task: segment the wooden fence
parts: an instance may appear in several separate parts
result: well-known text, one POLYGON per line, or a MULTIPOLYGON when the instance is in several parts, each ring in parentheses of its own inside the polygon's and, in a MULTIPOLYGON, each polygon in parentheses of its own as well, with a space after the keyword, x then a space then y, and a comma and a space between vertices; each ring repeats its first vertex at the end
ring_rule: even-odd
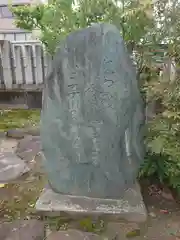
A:
POLYGON ((50 59, 45 53, 44 49, 39 41, 14 41, 0 40, 0 91, 6 90, 21 91, 25 90, 26 91, 32 90, 35 91, 41 90, 44 80, 45 75, 47 70, 48 61, 50 61, 50 59))

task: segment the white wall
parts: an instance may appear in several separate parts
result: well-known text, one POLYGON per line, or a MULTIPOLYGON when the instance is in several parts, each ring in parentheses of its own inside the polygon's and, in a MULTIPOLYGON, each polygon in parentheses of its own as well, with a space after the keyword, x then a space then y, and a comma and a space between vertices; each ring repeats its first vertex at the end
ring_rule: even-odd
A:
POLYGON ((16 4, 26 4, 31 3, 32 0, 9 0, 11 1, 7 0, 0 0, 0 5, 16 4))

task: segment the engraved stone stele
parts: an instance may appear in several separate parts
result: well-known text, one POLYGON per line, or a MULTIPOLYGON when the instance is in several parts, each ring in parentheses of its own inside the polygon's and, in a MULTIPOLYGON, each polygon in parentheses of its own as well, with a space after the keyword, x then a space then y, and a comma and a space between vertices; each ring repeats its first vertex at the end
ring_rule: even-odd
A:
POLYGON ((88 28, 70 34, 57 50, 53 59, 53 63, 45 82, 45 87, 43 95, 43 106, 41 118, 41 129, 42 147, 45 158, 45 166, 49 181, 50 189, 45 189, 37 203, 36 208, 43 211, 55 211, 86 215, 104 215, 122 217, 130 220, 145 221, 146 213, 139 187, 136 181, 138 170, 144 159, 143 129, 145 120, 143 103, 140 94, 136 77, 136 73, 123 41, 118 30, 111 24, 96 24, 88 28))

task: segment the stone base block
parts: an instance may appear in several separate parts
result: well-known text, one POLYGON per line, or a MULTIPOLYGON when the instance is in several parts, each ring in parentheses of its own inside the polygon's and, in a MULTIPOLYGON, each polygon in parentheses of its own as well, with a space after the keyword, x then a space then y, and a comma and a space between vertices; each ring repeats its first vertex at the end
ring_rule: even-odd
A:
POLYGON ((133 188, 127 189, 122 199, 105 199, 85 197, 78 196, 66 195, 55 193, 52 189, 48 188, 44 189, 41 195, 36 204, 36 210, 41 212, 48 213, 55 213, 56 216, 60 215, 64 213, 69 215, 72 219, 73 215, 76 219, 79 217, 85 217, 90 216, 93 218, 99 217, 103 219, 107 219, 111 221, 125 220, 135 222, 142 222, 146 221, 147 216, 147 212, 142 197, 139 185, 136 183, 133 188))
POLYGON ((99 236, 95 234, 91 233, 83 232, 76 230, 69 230, 67 231, 61 231, 50 234, 47 238, 47 240, 62 240, 60 239, 65 240, 101 240, 103 239, 99 236))

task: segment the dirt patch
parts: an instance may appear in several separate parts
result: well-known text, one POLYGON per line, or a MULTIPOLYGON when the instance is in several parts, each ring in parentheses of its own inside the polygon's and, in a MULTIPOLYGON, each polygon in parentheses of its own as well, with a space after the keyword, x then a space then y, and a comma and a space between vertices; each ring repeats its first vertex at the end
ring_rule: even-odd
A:
POLYGON ((165 186, 164 186, 161 184, 156 180, 152 182, 148 180, 145 180, 141 181, 141 187, 142 193, 144 200, 145 203, 150 212, 153 209, 163 213, 174 212, 180 211, 180 204, 178 203, 178 199, 176 198, 171 190, 165 186))
POLYGON ((10 221, 14 219, 18 219, 23 217, 27 219, 32 216, 34 216, 35 211, 34 208, 36 202, 42 190, 46 183, 46 180, 45 176, 38 174, 37 176, 35 173, 31 172, 27 178, 22 180, 17 184, 7 184, 4 188, 0 188, 0 217, 1 221, 10 221))

